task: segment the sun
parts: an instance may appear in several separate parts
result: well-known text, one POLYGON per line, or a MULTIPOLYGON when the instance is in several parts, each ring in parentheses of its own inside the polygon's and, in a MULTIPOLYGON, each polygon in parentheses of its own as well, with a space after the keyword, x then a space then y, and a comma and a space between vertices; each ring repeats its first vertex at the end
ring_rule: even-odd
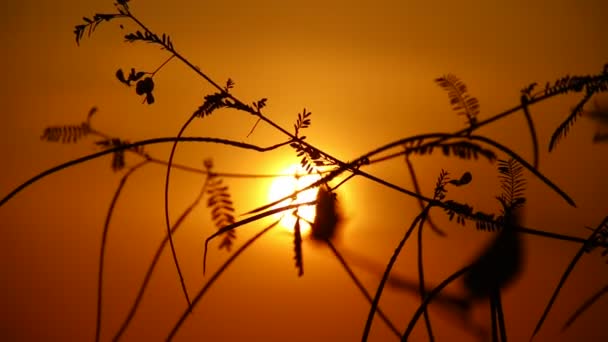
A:
MULTIPOLYGON (((283 171, 280 176, 273 181, 269 190, 268 196, 270 201, 275 201, 290 195, 295 191, 303 188, 320 179, 320 176, 316 174, 307 174, 305 170, 298 164, 294 164, 283 171)), ((315 208, 312 204, 307 206, 303 206, 298 209, 297 214, 301 217, 300 224, 301 231, 303 235, 309 234, 310 226, 309 222, 313 222, 315 217, 315 208)), ((314 201, 316 198, 318 190, 313 188, 298 194, 295 201, 286 200, 280 204, 282 205, 303 203, 314 201)), ((280 224, 283 228, 290 232, 294 232, 294 226, 296 222, 296 218, 291 211, 286 211, 275 215, 278 218, 282 217, 280 224)))

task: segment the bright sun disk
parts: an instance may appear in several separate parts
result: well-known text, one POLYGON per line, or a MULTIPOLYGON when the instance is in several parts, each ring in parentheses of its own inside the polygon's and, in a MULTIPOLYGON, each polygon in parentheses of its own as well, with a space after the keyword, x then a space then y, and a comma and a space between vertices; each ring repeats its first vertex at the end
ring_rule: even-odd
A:
MULTIPOLYGON (((281 174, 286 176, 277 177, 273 182, 269 191, 269 201, 275 201, 290 195, 295 191, 303 188, 320 179, 320 176, 316 174, 307 174, 300 165, 295 164, 284 170, 281 174)), ((298 209, 297 214, 301 217, 300 224, 301 231, 303 235, 307 235, 310 229, 310 224, 305 221, 312 222, 315 216, 315 208, 312 204, 307 206, 303 206, 298 209)), ((278 207, 293 204, 304 203, 314 201, 316 198, 318 190, 316 187, 305 191, 298 194, 295 201, 287 200, 276 206, 278 207)), ((296 217, 292 213, 292 211, 286 211, 275 215, 278 218, 282 217, 280 225, 288 231, 293 232, 296 221, 296 217)))

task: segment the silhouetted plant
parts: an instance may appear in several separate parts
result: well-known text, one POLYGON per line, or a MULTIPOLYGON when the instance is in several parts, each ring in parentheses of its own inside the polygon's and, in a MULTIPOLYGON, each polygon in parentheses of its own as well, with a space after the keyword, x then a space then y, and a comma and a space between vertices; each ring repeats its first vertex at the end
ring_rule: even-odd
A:
MULTIPOLYGON (((95 14, 92 18, 83 17, 84 24, 75 25, 76 44, 80 44, 85 34, 89 37, 102 22, 127 19, 139 27, 124 36, 125 41, 131 43, 143 42, 158 46, 171 55, 154 71, 148 72, 131 68, 128 75, 121 69, 116 70, 115 77, 129 88, 134 82, 136 94, 144 97, 144 103, 155 104, 153 76, 171 60, 179 60, 214 87, 216 91, 203 97, 203 101, 183 125, 175 137, 152 139, 134 142, 108 135, 93 128, 90 119, 98 111, 95 107, 90 110, 85 121, 79 124, 51 126, 44 130, 40 139, 51 142, 75 143, 91 136, 102 138, 94 143, 104 151, 70 161, 45 171, 25 182, 0 200, 1 206, 26 187, 54 172, 112 153, 112 169, 117 172, 124 172, 109 208, 102 234, 98 274, 96 340, 101 338, 105 247, 112 214, 126 181, 136 170, 151 163, 166 166, 164 208, 167 233, 151 262, 136 298, 114 339, 121 337, 136 313, 160 256, 166 245, 170 246, 187 305, 184 311, 169 333, 168 339, 172 339, 209 288, 236 258, 264 234, 280 222, 275 221, 238 248, 190 300, 172 239, 181 224, 207 194, 207 207, 218 230, 206 239, 203 255, 203 271, 205 273, 208 243, 217 236, 224 236, 218 247, 230 251, 235 242, 237 228, 278 213, 295 215, 293 247, 295 265, 298 276, 304 276, 303 234, 300 226, 304 220, 298 213, 300 206, 315 205, 316 214, 311 226, 310 240, 327 245, 358 288, 371 305, 362 335, 364 342, 368 338, 375 314, 379 315, 395 335, 405 341, 410 335, 419 317, 423 315, 429 340, 434 341, 434 333, 427 307, 433 300, 439 301, 441 290, 450 283, 460 279, 466 292, 463 298, 444 298, 444 304, 450 306, 465 326, 476 329, 479 335, 486 334, 471 322, 470 312, 473 305, 482 300, 490 301, 491 336, 494 341, 507 341, 507 333, 500 292, 515 280, 520 273, 523 256, 520 234, 526 233, 580 244, 580 248, 563 274, 532 335, 539 331, 567 278, 582 256, 598 248, 603 249, 601 256, 608 255, 608 217, 585 239, 524 227, 520 212, 526 201, 524 194, 526 179, 523 175, 527 169, 533 178, 541 181, 569 204, 576 205, 569 195, 538 169, 538 139, 530 108, 537 103, 572 92, 584 94, 570 114, 555 130, 549 142, 549 151, 553 150, 567 135, 577 118, 586 113, 584 106, 598 93, 608 91, 608 64, 596 75, 574 76, 567 75, 546 83, 542 90, 534 92, 538 83, 534 82, 522 89, 518 106, 481 121, 479 100, 469 94, 464 82, 452 74, 436 78, 435 82, 447 92, 452 111, 467 118, 467 127, 452 133, 441 132, 416 135, 388 143, 347 162, 341 160, 309 142, 301 132, 311 126, 311 112, 305 109, 298 115, 292 133, 265 116, 263 112, 268 100, 242 101, 230 93, 235 84, 230 77, 222 87, 178 52, 170 35, 153 32, 134 16, 126 0, 118 0, 115 4, 118 13, 95 14), (373 297, 368 293, 333 243, 343 222, 336 189, 355 176, 362 177, 419 200, 421 211, 409 225, 386 266, 373 297), (211 159, 205 160, 203 170, 174 163, 173 158, 179 141, 193 141, 224 144, 236 148, 262 152, 289 146, 305 172, 319 174, 320 179, 282 198, 244 213, 245 218, 238 219, 229 191, 222 178, 234 176, 255 178, 263 175, 221 173, 214 171, 211 159), (454 273, 434 288, 429 287, 424 277, 422 230, 427 222, 436 233, 448 235, 431 221, 430 212, 440 207, 449 220, 463 226, 469 221, 473 221, 477 230, 494 233, 492 240, 469 265, 454 273), (457 178, 451 178, 447 170, 441 169, 431 197, 422 194, 410 156, 432 155, 438 151, 445 156, 474 161, 481 157, 492 164, 497 161, 498 177, 502 192, 496 197, 501 209, 496 213, 486 213, 457 198, 447 198, 449 187, 465 187, 473 181, 473 174, 467 171, 457 178), (417 290, 422 302, 402 334, 378 307, 384 288, 391 280, 391 271, 409 237, 418 227, 418 269, 417 290), (219 110, 235 110, 247 112, 257 118, 251 134, 259 122, 264 122, 285 136, 285 140, 267 148, 219 138, 181 136, 194 119, 203 119, 219 110), (478 129, 521 110, 526 118, 533 150, 533 162, 529 163, 515 151, 486 136, 474 134, 478 129), (205 175, 205 180, 198 196, 174 223, 170 221, 168 196, 170 173, 173 167, 205 175), (366 166, 385 161, 404 156, 414 187, 412 191, 365 172, 366 166), (167 161, 155 158, 142 149, 145 144, 173 142, 172 149, 167 161), (306 203, 280 204, 311 188, 317 188, 317 199, 306 203), (125 158, 127 151, 144 159, 129 168, 125 158), (400 151, 387 156, 383 154, 395 148, 400 151), (336 178, 344 174, 349 175, 338 183, 336 178)), ((569 326, 607 291, 605 286, 586 301, 564 325, 569 326)), ((605 112, 599 110, 589 115, 600 121, 606 118, 605 112)), ((605 140, 596 134, 595 141, 605 140)))

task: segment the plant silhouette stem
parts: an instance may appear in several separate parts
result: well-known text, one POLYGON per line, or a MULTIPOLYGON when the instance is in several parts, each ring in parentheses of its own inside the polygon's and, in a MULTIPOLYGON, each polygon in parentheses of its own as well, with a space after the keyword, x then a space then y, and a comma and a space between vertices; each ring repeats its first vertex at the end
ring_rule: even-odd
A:
POLYGON ((568 327, 572 325, 576 319, 590 307, 601 297, 608 292, 608 285, 605 286, 584 302, 576 311, 567 321, 562 328, 562 331, 565 331, 568 327))
MULTIPOLYGON (((231 255, 225 263, 213 274, 209 280, 193 298, 192 303, 192 308, 194 308, 202 298, 204 295, 226 269, 231 265, 234 260, 252 244, 271 229, 275 227, 281 221, 278 220, 265 228, 250 239, 231 255)), ((170 332, 166 340, 168 341, 172 340, 175 335, 190 314, 190 310, 185 310, 170 332)))
MULTIPOLYGON (((424 276, 423 259, 423 246, 422 241, 424 224, 426 219, 430 217, 428 210, 427 215, 422 217, 419 221, 418 227, 417 242, 417 250, 419 289, 419 294, 422 301, 426 296, 426 292, 424 276)), ((428 312, 425 307, 423 314, 427 331, 428 336, 430 342, 434 342, 434 337, 431 324, 430 318, 428 312)), ((422 208, 423 210, 426 208, 422 208)))
MULTIPOLYGON (((481 141, 498 149, 505 153, 517 161, 558 194, 568 203, 572 206, 576 207, 575 203, 567 194, 530 164, 523 158, 507 147, 495 141, 484 136, 474 135, 469 135, 468 139, 481 141)), ((402 139, 385 145, 361 157, 369 159, 374 155, 397 146, 406 144, 411 142, 420 141, 427 139, 438 138, 432 142, 421 144, 418 148, 422 148, 422 146, 434 146, 452 138, 461 138, 453 134, 443 133, 428 133, 402 139)), ((370 159, 370 164, 407 154, 406 150, 371 161, 370 159)), ((420 196, 414 196, 429 203, 430 199, 420 196)))
MULTIPOLYGON (((414 167, 410 160, 408 155, 405 155, 405 161, 415 190, 417 194, 422 195, 414 167)), ((430 213, 424 221, 428 222, 432 230, 436 233, 441 236, 446 236, 445 232, 438 228, 435 224, 431 218, 430 213)), ((417 201, 422 211, 424 209, 425 205, 422 199, 418 198, 417 201)))
POLYGON ((122 177, 111 201, 105 221, 102 235, 99 258, 97 293, 97 301, 96 324, 95 341, 99 342, 101 333, 102 304, 103 302, 103 281, 105 253, 105 250, 109 226, 114 209, 118 199, 129 177, 136 171, 148 163, 148 160, 144 160, 130 168, 122 177))
POLYGON ((206 271, 206 264, 208 244, 211 240, 218 236, 238 227, 258 220, 265 217, 288 210, 292 209, 296 209, 301 206, 305 206, 312 205, 316 204, 316 200, 312 201, 306 202, 305 203, 293 204, 270 210, 264 212, 256 215, 223 227, 214 233, 206 239, 204 248, 203 265, 203 275, 206 271))
POLYGON ((417 310, 412 318, 409 322, 407 327, 402 337, 402 342, 407 341, 416 323, 426 308, 433 298, 439 294, 447 285, 463 275, 468 272, 471 267, 470 265, 459 270, 448 277, 438 285, 434 289, 428 293, 426 297, 417 310))
MULTIPOLYGON (((166 178, 165 176, 164 199, 164 208, 165 224, 167 232, 167 235, 171 251, 175 267, 178 274, 184 296, 189 307, 192 305, 188 294, 187 289, 179 263, 176 252, 172 237, 171 228, 169 209, 169 187, 171 167, 178 141, 177 139, 172 146, 167 165, 166 178)), ((181 128, 177 135, 178 140, 182 136, 185 130, 192 121, 197 117, 193 114, 181 128)))
POLYGON ((407 231, 402 239, 399 243, 389 261, 386 267, 385 271, 376 291, 365 326, 363 331, 362 340, 363 342, 367 341, 371 328, 376 310, 385 285, 390 275, 391 270, 397 259, 405 243, 413 231, 417 224, 428 212, 430 205, 427 206, 414 220, 407 231))
POLYGON ((579 249, 567 267, 559 281, 549 301, 534 330, 530 339, 531 341, 538 332, 539 332, 543 324, 560 292, 562 287, 577 263, 586 251, 589 242, 593 241, 594 238, 608 222, 608 217, 606 217, 593 231, 585 241, 579 249))
MULTIPOLYGON (((262 152, 274 150, 292 142, 288 141, 267 147, 261 147, 254 145, 225 139, 205 137, 183 137, 179 138, 171 137, 160 137, 135 142, 118 146, 66 162, 46 170, 40 173, 21 184, 0 200, 0 207, 6 203, 20 192, 34 183, 54 173, 78 164, 91 160, 119 151, 126 150, 141 146, 171 142, 177 141, 186 142, 191 142, 214 143, 221 144, 262 152)), ((518 230, 524 233, 565 241, 577 243, 585 243, 587 239, 527 228, 523 227, 517 227, 518 230)), ((334 170, 329 172, 326 176, 308 186, 301 189, 286 197, 252 211, 250 213, 261 211, 261 208, 269 208, 292 197, 296 194, 320 185, 334 178, 338 175, 342 173, 342 170, 334 170)), ((404 141, 414 141, 421 136, 416 136, 400 140, 398 143, 391 143, 390 148, 400 144, 404 141)), ((422 196, 421 200, 432 201, 433 205, 445 208, 445 204, 422 196)), ((608 247, 608 243, 599 243, 598 246, 603 247, 608 247)), ((378 149, 366 154, 371 155, 378 153, 378 149)), ((411 193, 416 197, 418 197, 415 193, 411 193)))
MULTIPOLYGON (((348 265, 346 261, 333 244, 330 240, 325 240, 329 248, 353 281, 357 287, 370 304, 374 301, 371 296, 367 290, 348 265)), ((399 338, 401 335, 400 331, 398 330, 390 320, 379 307, 377 309, 378 315, 386 324, 393 333, 399 338)))
MULTIPOLYGON (((156 266, 169 240, 169 236, 165 236, 156 251, 146 273, 135 300, 126 318, 123 322, 117 333, 116 333, 112 341, 118 341, 126 330, 134 317, 149 283, 156 266)), ((200 192, 191 204, 184 211, 176 221, 171 228, 171 235, 176 233, 183 222, 187 217, 199 204, 207 188, 209 178, 207 176, 200 192)))
POLYGON ((78 164, 104 156, 108 154, 141 146, 164 143, 177 141, 188 142, 198 142, 222 144, 261 152, 269 151, 287 145, 290 141, 281 143, 268 147, 261 147, 254 145, 225 139, 205 137, 183 137, 179 138, 171 137, 160 137, 156 138, 148 139, 113 147, 105 150, 66 162, 46 170, 31 178, 20 185, 0 200, 0 207, 10 200, 10 199, 30 185, 41 179, 54 173, 78 164))

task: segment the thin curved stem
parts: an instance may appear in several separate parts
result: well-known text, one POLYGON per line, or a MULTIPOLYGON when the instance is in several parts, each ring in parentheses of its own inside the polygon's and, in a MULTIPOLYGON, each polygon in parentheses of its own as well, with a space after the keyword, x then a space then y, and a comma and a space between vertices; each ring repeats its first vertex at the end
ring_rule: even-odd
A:
MULTIPOLYGON (((117 333, 116 333, 112 341, 118 341, 126 330, 134 317, 150 281, 156 266, 169 240, 168 236, 165 236, 158 247, 148 267, 148 269, 140 287, 135 300, 126 318, 123 322, 117 333)), ((187 217, 199 204, 207 188, 209 178, 206 178, 200 192, 191 204, 184 211, 176 221, 171 228, 171 235, 175 234, 183 222, 187 217)))
MULTIPOLYGON (((523 158, 507 147, 495 141, 484 136, 476 135, 471 135, 466 137, 468 139, 481 141, 500 150, 514 159, 537 177, 564 199, 569 204, 574 207, 576 207, 575 203, 567 194, 530 164, 523 158)), ((361 157, 369 159, 375 154, 377 154, 394 147, 412 142, 436 138, 434 141, 422 144, 418 147, 421 148, 424 146, 429 147, 434 146, 440 143, 453 138, 464 138, 453 134, 443 133, 429 133, 415 136, 402 139, 383 146, 361 157)), ((406 151, 401 151, 385 157, 374 160, 370 160, 370 164, 375 163, 406 154, 406 151)), ((429 202, 429 200, 423 197, 417 197, 420 199, 429 202)))
POLYGON ((367 321, 363 331, 362 340, 363 342, 367 341, 371 328, 376 310, 385 285, 390 275, 391 270, 397 259, 405 243, 413 231, 417 224, 426 214, 431 206, 427 206, 414 220, 407 231, 402 239, 399 243, 389 261, 386 267, 385 271, 376 291, 370 310, 367 321))
MULTIPOLYGON (((423 232, 423 227, 426 219, 430 217, 427 210, 427 215, 422 217, 419 222, 418 226, 417 243, 417 250, 419 289, 419 293, 422 301, 426 296, 426 292, 424 276, 423 257, 423 246, 422 242, 423 232)), ((429 337, 429 341, 433 342, 434 340, 430 318, 428 312, 425 307, 423 314, 427 331, 429 337)))
MULTIPOLYGON (((332 252, 337 259, 353 281, 357 287, 370 304, 374 301, 371 296, 367 290, 348 265, 346 261, 333 244, 329 239, 325 241, 332 252)), ((401 335, 401 333, 379 307, 378 307, 377 311, 379 316, 393 333, 395 335, 399 338, 401 335)))
POLYGON ((412 318, 409 322, 407 327, 402 337, 402 342, 407 341, 415 325, 420 317, 423 313, 426 308, 431 301, 435 297, 449 284, 465 274, 472 267, 469 265, 459 270, 448 277, 427 294, 426 298, 420 305, 412 318))
POLYGON ((109 228, 109 225, 118 199, 129 177, 136 171, 148 163, 148 160, 144 160, 130 168, 122 177, 111 201, 106 217, 102 234, 99 258, 97 294, 96 326, 95 339, 96 342, 100 341, 103 295, 103 276, 104 272, 105 250, 109 228))
POLYGON ((0 207, 7 202, 17 194, 32 184, 41 179, 54 173, 75 165, 91 160, 116 152, 130 149, 141 146, 164 143, 177 141, 186 142, 199 142, 223 144, 240 148, 263 152, 275 149, 291 143, 288 141, 267 147, 261 147, 254 145, 225 139, 205 137, 183 137, 179 138, 171 137, 160 137, 156 138, 148 139, 113 147, 108 149, 66 162, 46 170, 31 178, 14 189, 0 200, 0 207))
MULTIPOLYGON (((187 290, 184 278, 180 267, 172 237, 169 210, 169 187, 171 166, 178 142, 177 140, 173 143, 172 147, 167 165, 164 190, 164 210, 165 224, 167 232, 167 235, 175 267, 178 274, 182 290, 189 308, 191 306, 191 302, 187 290)), ((193 114, 181 128, 176 137, 180 138, 190 123, 197 117, 193 114)))
POLYGON ((589 242, 593 239, 608 222, 608 217, 606 217, 593 231, 585 241, 574 256, 564 272, 558 283, 533 332, 530 339, 531 341, 534 337, 540 330, 552 307, 560 292, 562 287, 565 283, 567 279, 577 263, 582 257, 585 252, 589 242))
MULTIPOLYGON (((408 155, 405 155, 405 160, 415 190, 417 194, 422 194, 417 178, 414 167, 410 160, 408 155)), ((434 232, 441 236, 446 236, 445 232, 437 227, 429 214, 425 220, 429 225, 434 232)), ((417 201, 422 211, 424 209, 425 205, 422 199, 418 198, 417 201)))
POLYGON ((301 206, 305 206, 312 205, 316 204, 316 200, 312 201, 306 202, 305 203, 293 204, 270 210, 248 218, 239 221, 229 225, 225 226, 218 230, 205 240, 204 252, 203 261, 203 275, 206 271, 206 264, 208 244, 211 240, 218 236, 238 227, 258 220, 265 217, 288 210, 293 209, 299 208, 301 206))
MULTIPOLYGON (((234 260, 252 244, 263 235, 278 224, 281 220, 278 220, 268 226, 250 239, 233 254, 228 259, 211 277, 207 283, 203 287, 193 298, 191 308, 195 307, 209 289, 226 269, 231 265, 234 260)), ((172 340, 175 335, 190 314, 190 310, 185 310, 170 332, 166 340, 168 341, 172 340)))
POLYGON ((578 317, 579 317, 600 298, 605 294, 608 293, 608 284, 601 289, 585 301, 576 311, 566 322, 562 328, 562 331, 566 330, 570 326, 575 322, 578 317))

